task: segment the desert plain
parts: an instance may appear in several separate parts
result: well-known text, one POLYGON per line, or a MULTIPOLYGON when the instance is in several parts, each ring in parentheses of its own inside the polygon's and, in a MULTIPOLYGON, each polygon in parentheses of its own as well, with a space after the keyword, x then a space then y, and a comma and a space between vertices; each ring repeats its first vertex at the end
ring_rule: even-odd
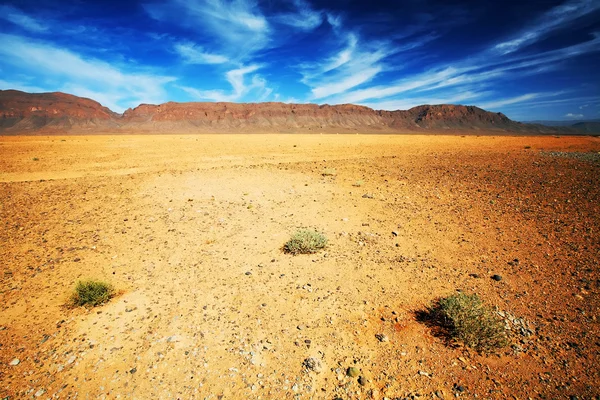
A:
POLYGON ((319 135, 291 134, 121 135, 0 137, 0 399, 402 399, 406 398, 555 399, 600 399, 600 137, 433 135, 319 135), (510 345, 492 354, 479 353, 441 336, 418 317, 435 299, 458 292, 476 293, 503 318, 510 333, 510 345), (69 298, 78 279, 98 278, 112 283, 119 294, 98 308, 68 307, 69 298), (314 254, 292 256, 283 251, 283 245, 298 228, 316 229, 330 239, 327 248, 314 254), (348 367, 358 368, 358 376, 347 375, 348 367))

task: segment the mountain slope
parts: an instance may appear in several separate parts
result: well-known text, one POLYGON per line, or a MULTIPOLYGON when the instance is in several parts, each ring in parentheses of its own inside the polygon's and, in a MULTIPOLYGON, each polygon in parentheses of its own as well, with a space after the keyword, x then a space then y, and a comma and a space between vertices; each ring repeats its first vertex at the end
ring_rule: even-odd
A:
POLYGON ((119 115, 93 100, 59 92, 34 94, 13 90, 0 90, 0 131, 24 133, 46 129, 68 130, 73 129, 96 129, 102 127, 109 127, 118 125, 115 121, 119 115))
POLYGON ((526 134, 557 133, 556 129, 539 125, 525 124, 513 121, 501 113, 492 113, 473 106, 451 105, 423 105, 406 110, 388 111, 374 110, 367 107, 349 104, 339 105, 291 104, 270 102, 266 103, 203 103, 198 102, 180 103, 170 102, 158 105, 143 104, 120 115, 92 100, 58 92, 33 94, 12 90, 0 91, 0 133, 7 134, 51 133, 100 133, 104 132, 141 133, 163 133, 258 132, 388 133, 442 131, 492 131, 498 133, 519 133, 526 134))

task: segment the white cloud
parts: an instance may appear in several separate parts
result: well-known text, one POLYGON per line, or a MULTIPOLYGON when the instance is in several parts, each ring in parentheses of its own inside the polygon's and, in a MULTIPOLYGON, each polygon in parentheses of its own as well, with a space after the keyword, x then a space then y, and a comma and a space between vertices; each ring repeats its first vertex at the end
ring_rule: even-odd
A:
POLYGON ((361 43, 356 34, 349 33, 345 35, 344 47, 338 50, 331 56, 320 62, 305 64, 300 66, 303 77, 301 81, 309 87, 312 93, 311 100, 327 98, 347 91, 370 81, 386 68, 382 61, 392 53, 387 43, 361 43))
POLYGON ((59 87, 53 86, 53 90, 67 91, 75 94, 92 95, 96 98, 104 97, 106 106, 110 105, 113 110, 119 112, 128 107, 135 106, 143 102, 161 102, 166 100, 164 85, 175 80, 175 78, 166 76, 150 74, 146 72, 126 71, 124 66, 120 69, 103 61, 86 57, 66 49, 59 48, 49 44, 14 35, 0 34, 0 57, 4 63, 8 63, 19 69, 23 75, 31 75, 51 81, 68 82, 59 87))
POLYGON ((281 14, 276 17, 276 20, 284 24, 304 30, 311 30, 317 27, 322 23, 323 19, 322 13, 314 10, 310 6, 305 0, 294 0, 293 3, 297 12, 281 14))
POLYGON ((497 44, 493 48, 503 54, 507 54, 518 50, 523 47, 540 40, 552 31, 566 27, 577 19, 600 9, 600 3, 596 0, 571 0, 561 5, 554 7, 544 14, 536 21, 532 22, 533 27, 523 30, 515 37, 511 39, 497 44))
POLYGON ((0 5, 0 18, 10 22, 22 28, 35 33, 44 32, 48 30, 48 27, 35 19, 30 17, 14 7, 9 5, 0 5))
POLYGON ((208 34, 220 47, 220 52, 226 54, 230 58, 244 59, 249 55, 268 46, 270 41, 269 34, 271 29, 270 25, 254 0, 172 0, 162 3, 144 4, 144 8, 153 19, 174 21, 204 34, 208 34))
POLYGON ((479 107, 486 109, 492 109, 500 107, 511 104, 520 103, 540 97, 544 95, 543 93, 531 93, 509 98, 499 99, 494 100, 489 102, 483 103, 478 104, 479 107))
POLYGON ((581 119, 585 116, 582 114, 578 114, 568 113, 563 117, 574 119, 581 119))
POLYGON ((228 62, 230 60, 226 57, 221 55, 208 53, 204 51, 202 47, 194 45, 193 43, 188 42, 184 43, 179 43, 175 45, 174 49, 187 63, 192 64, 220 64, 228 62))
POLYGON ((267 82, 258 74, 253 74, 248 80, 246 76, 260 69, 260 65, 251 65, 228 71, 225 75, 226 79, 233 88, 229 93, 223 90, 198 90, 200 89, 184 86, 179 86, 180 89, 184 91, 197 100, 208 101, 233 102, 241 100, 250 93, 254 94, 255 98, 261 101, 265 99, 272 93, 272 89, 267 86, 267 82))

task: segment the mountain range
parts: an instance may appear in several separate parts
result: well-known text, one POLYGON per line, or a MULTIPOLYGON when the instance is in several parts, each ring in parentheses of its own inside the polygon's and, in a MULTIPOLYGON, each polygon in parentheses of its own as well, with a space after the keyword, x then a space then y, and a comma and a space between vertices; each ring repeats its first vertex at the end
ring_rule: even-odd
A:
POLYGON ((507 134, 585 134, 599 131, 593 126, 586 125, 581 131, 574 127, 550 127, 539 124, 527 124, 513 121, 501 113, 489 112, 474 106, 452 105, 421 105, 408 110, 386 111, 350 104, 338 105, 292 104, 271 102, 265 103, 254 103, 196 102, 180 103, 170 102, 158 105, 142 104, 121 114, 116 113, 93 100, 59 92, 47 93, 28 93, 15 90, 0 90, 0 134, 6 135, 70 133, 75 134, 98 133, 276 133, 470 133, 507 134))

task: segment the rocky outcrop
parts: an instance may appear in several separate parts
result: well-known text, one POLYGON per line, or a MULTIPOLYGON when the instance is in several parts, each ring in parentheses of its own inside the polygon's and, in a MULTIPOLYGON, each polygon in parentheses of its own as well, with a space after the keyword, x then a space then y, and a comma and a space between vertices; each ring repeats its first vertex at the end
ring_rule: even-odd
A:
POLYGON ((46 133, 56 132, 75 133, 95 132, 150 133, 270 132, 377 133, 478 131, 490 131, 498 133, 556 133, 555 128, 520 123, 511 120, 501 113, 492 113, 473 106, 451 105, 423 105, 408 110, 380 111, 362 106, 349 104, 339 105, 293 104, 271 102, 263 103, 180 103, 170 102, 158 105, 143 104, 120 115, 92 100, 62 93, 31 94, 12 90, 0 91, 0 133, 9 134, 46 133))

